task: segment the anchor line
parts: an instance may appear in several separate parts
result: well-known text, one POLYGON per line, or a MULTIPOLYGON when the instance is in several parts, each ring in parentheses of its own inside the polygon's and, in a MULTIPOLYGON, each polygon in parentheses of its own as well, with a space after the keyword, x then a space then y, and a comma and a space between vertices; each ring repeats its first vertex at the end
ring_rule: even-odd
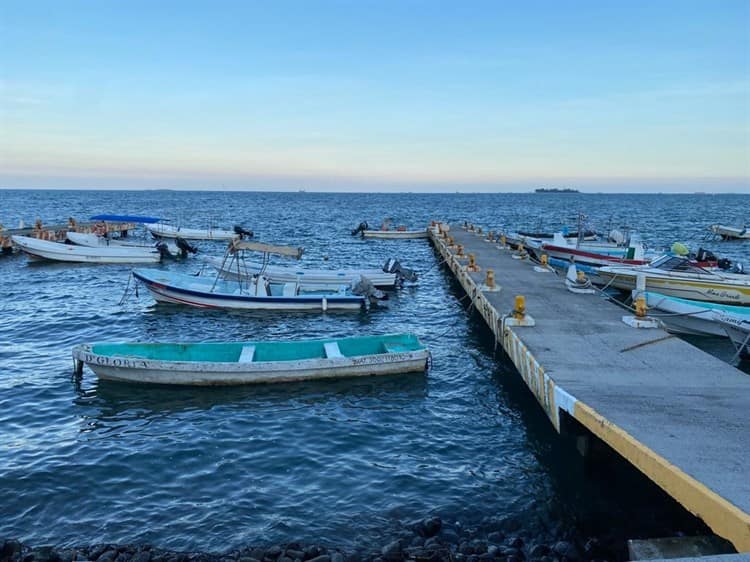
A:
MULTIPOLYGON (((130 287, 131 280, 133 276, 132 271, 128 277, 128 279, 125 290, 119 302, 118 301, 118 306, 122 306, 126 299, 127 298, 130 287)), ((136 288, 136 297, 137 295, 137 286, 136 288)))

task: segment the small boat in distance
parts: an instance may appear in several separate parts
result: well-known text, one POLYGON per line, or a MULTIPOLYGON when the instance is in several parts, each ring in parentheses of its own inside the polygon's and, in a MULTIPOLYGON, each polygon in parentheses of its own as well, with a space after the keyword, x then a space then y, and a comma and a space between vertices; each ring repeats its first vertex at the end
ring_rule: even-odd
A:
POLYGON ((709 230, 715 235, 724 240, 737 240, 750 239, 750 233, 746 226, 739 228, 715 224, 709 227, 709 230))
POLYGON ((428 232, 426 228, 421 230, 410 230, 403 226, 399 226, 395 228, 390 227, 391 222, 390 219, 386 219, 379 230, 371 230, 367 222, 361 222, 351 233, 353 237, 359 234, 362 238, 385 239, 420 239, 428 237, 428 232))
POLYGON ((428 350, 413 334, 392 334, 388 335, 294 341, 269 341, 214 343, 90 343, 77 346, 72 350, 76 374, 82 374, 84 363, 101 379, 135 383, 175 385, 230 385, 285 382, 332 378, 354 377, 428 371, 430 355, 428 350))
POLYGON ((158 263, 162 258, 162 253, 156 248, 138 248, 121 246, 101 247, 90 247, 53 242, 24 236, 13 235, 12 242, 33 260, 45 260, 78 263, 118 264, 133 264, 158 263))

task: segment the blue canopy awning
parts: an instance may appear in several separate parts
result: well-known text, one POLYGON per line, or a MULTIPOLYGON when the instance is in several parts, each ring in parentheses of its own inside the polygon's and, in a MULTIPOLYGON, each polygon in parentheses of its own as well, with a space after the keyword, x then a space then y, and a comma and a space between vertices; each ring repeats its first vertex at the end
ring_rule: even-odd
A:
POLYGON ((121 222, 126 222, 150 224, 159 222, 163 219, 143 216, 125 215, 101 214, 90 217, 90 220, 99 220, 121 222))

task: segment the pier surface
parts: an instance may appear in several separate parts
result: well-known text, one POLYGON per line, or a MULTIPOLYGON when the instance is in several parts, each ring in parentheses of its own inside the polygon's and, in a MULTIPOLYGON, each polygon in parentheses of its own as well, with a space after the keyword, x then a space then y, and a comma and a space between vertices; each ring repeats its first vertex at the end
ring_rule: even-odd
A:
POLYGON ((578 421, 708 525, 718 535, 731 541, 739 553, 750 551, 750 376, 660 329, 638 329, 627 326, 621 318, 630 313, 596 294, 574 294, 566 289, 563 275, 536 271, 532 262, 512 258, 513 251, 486 240, 486 236, 452 225, 447 234, 430 228, 431 240, 520 373, 557 430, 561 431, 566 414, 578 421), (516 294, 525 296, 527 313, 535 320, 535 326, 509 326, 516 294), (484 285, 487 269, 493 269, 500 291, 491 291, 484 285), (480 271, 467 271, 468 258, 457 258, 460 244, 465 255, 473 254, 480 271), (455 240, 450 246, 447 236, 455 240))

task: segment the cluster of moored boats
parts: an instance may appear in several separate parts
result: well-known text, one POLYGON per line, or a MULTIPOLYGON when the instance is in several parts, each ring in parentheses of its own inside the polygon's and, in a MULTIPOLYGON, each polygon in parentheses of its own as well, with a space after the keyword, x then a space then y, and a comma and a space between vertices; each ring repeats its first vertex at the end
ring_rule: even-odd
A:
MULTIPOLYGON (((357 311, 388 297, 386 292, 418 278, 416 273, 390 258, 382 268, 339 270, 312 269, 269 265, 270 256, 283 256, 299 260, 304 249, 252 241, 252 232, 240 227, 231 230, 179 228, 163 223, 158 218, 123 215, 99 215, 91 219, 102 221, 113 220, 143 225, 156 241, 135 240, 124 232, 113 233, 99 223, 89 232, 67 231, 63 242, 18 235, 12 236, 12 242, 32 259, 85 263, 147 264, 178 256, 184 258, 196 251, 190 241, 225 241, 229 244, 223 257, 205 257, 204 262, 215 270, 214 274, 189 275, 160 268, 135 268, 132 276, 147 289, 156 301, 205 308, 241 310, 322 311, 357 311)), ((77 346, 73 352, 77 373, 87 364, 100 378, 145 383, 208 385, 290 381, 317 378, 386 374, 427 370, 429 351, 415 336, 405 333, 323 340, 210 343, 96 343, 77 346)), ((428 231, 393 230, 402 234, 394 238, 425 238, 428 231)))
MULTIPOLYGON (((606 239, 582 233, 567 236, 562 232, 546 235, 525 234, 510 232, 502 235, 506 243, 525 256, 553 266, 568 268, 571 264, 589 274, 589 281, 605 288, 618 289, 636 295, 642 295, 651 311, 671 332, 695 335, 728 336, 737 349, 737 355, 750 356, 750 276, 745 273, 742 265, 718 258, 712 253, 702 249, 692 255, 683 244, 675 243, 668 253, 648 251, 636 234, 613 231, 606 239)), ((712 225, 709 230, 715 234, 733 232, 738 235, 724 239, 745 239, 744 230, 712 225)))

